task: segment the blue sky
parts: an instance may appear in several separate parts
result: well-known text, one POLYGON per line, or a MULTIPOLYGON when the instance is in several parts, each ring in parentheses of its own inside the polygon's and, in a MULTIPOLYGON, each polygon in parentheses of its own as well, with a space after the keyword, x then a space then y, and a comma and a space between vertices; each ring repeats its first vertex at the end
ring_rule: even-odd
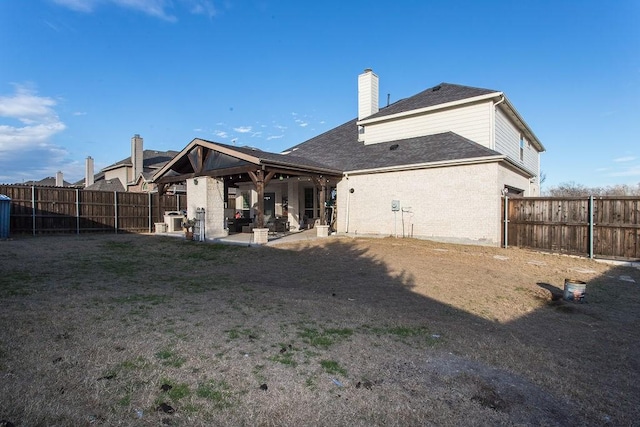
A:
POLYGON ((141 134, 147 149, 180 150, 195 137, 278 152, 357 117, 357 74, 371 67, 380 78, 380 103, 406 98, 442 81, 504 91, 547 149, 541 160, 547 187, 570 181, 589 186, 640 183, 640 4, 637 0, 603 1, 471 1, 439 0, 393 1, 183 0, 0 0, 0 182, 9 183, 54 176, 59 169, 70 183, 83 178, 85 157, 93 156, 97 170, 129 156, 131 136, 141 134))

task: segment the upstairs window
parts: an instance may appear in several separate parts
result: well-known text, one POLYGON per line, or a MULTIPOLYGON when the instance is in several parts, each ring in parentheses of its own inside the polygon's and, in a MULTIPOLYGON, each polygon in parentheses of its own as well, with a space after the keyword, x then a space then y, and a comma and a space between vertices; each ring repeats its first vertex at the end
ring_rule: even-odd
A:
POLYGON ((525 140, 522 134, 520 134, 519 153, 519 157, 520 161, 522 161, 524 160, 524 156, 525 140))

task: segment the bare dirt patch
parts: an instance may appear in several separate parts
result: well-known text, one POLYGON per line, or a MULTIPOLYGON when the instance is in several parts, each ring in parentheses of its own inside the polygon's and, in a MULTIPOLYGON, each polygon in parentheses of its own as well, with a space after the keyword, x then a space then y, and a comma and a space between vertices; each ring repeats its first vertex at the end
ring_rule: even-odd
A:
POLYGON ((640 415, 636 400, 640 393, 638 331, 640 270, 581 259, 519 250, 443 244, 409 239, 359 239, 337 238, 260 248, 211 245, 153 236, 122 235, 26 238, 0 243, 0 419, 20 425, 557 425, 633 425, 640 415), (587 304, 568 303, 559 298, 566 277, 587 282, 587 304))

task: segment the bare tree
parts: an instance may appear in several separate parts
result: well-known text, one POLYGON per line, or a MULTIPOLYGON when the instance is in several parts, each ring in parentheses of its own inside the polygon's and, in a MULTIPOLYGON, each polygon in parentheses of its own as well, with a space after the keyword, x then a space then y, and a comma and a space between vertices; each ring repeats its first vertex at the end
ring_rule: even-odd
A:
POLYGON ((610 186, 600 187, 588 187, 577 183, 573 182, 562 183, 556 186, 550 187, 544 191, 545 195, 553 197, 576 197, 599 196, 640 196, 640 182, 636 185, 619 184, 610 186))

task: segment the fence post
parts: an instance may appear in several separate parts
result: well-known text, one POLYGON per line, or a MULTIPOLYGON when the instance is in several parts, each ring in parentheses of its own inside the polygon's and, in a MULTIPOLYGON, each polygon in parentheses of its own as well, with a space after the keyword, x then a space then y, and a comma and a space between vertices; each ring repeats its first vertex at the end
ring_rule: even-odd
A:
POLYGON ((506 248, 508 247, 508 221, 509 223, 508 214, 508 207, 509 199, 507 195, 505 195, 504 198, 504 243, 503 247, 506 248))
POLYGON ((119 233, 118 232, 118 210, 117 195, 117 191, 114 191, 114 206, 115 226, 115 234, 119 233))
POLYGON ((592 259, 594 258, 594 234, 593 236, 594 230, 594 197, 590 195, 589 200, 589 258, 592 259))
POLYGON ((75 196, 76 194, 76 234, 80 234, 80 208, 79 193, 79 189, 76 189, 75 196))
POLYGON ((150 191, 148 194, 148 210, 149 208, 148 223, 149 233, 153 232, 152 231, 152 195, 150 191))
POLYGON ((31 198, 32 206, 32 232, 35 237, 36 234, 36 212, 35 191, 35 185, 32 185, 32 200, 31 198))
POLYGON ((180 211, 180 195, 178 194, 176 194, 176 211, 180 211))

